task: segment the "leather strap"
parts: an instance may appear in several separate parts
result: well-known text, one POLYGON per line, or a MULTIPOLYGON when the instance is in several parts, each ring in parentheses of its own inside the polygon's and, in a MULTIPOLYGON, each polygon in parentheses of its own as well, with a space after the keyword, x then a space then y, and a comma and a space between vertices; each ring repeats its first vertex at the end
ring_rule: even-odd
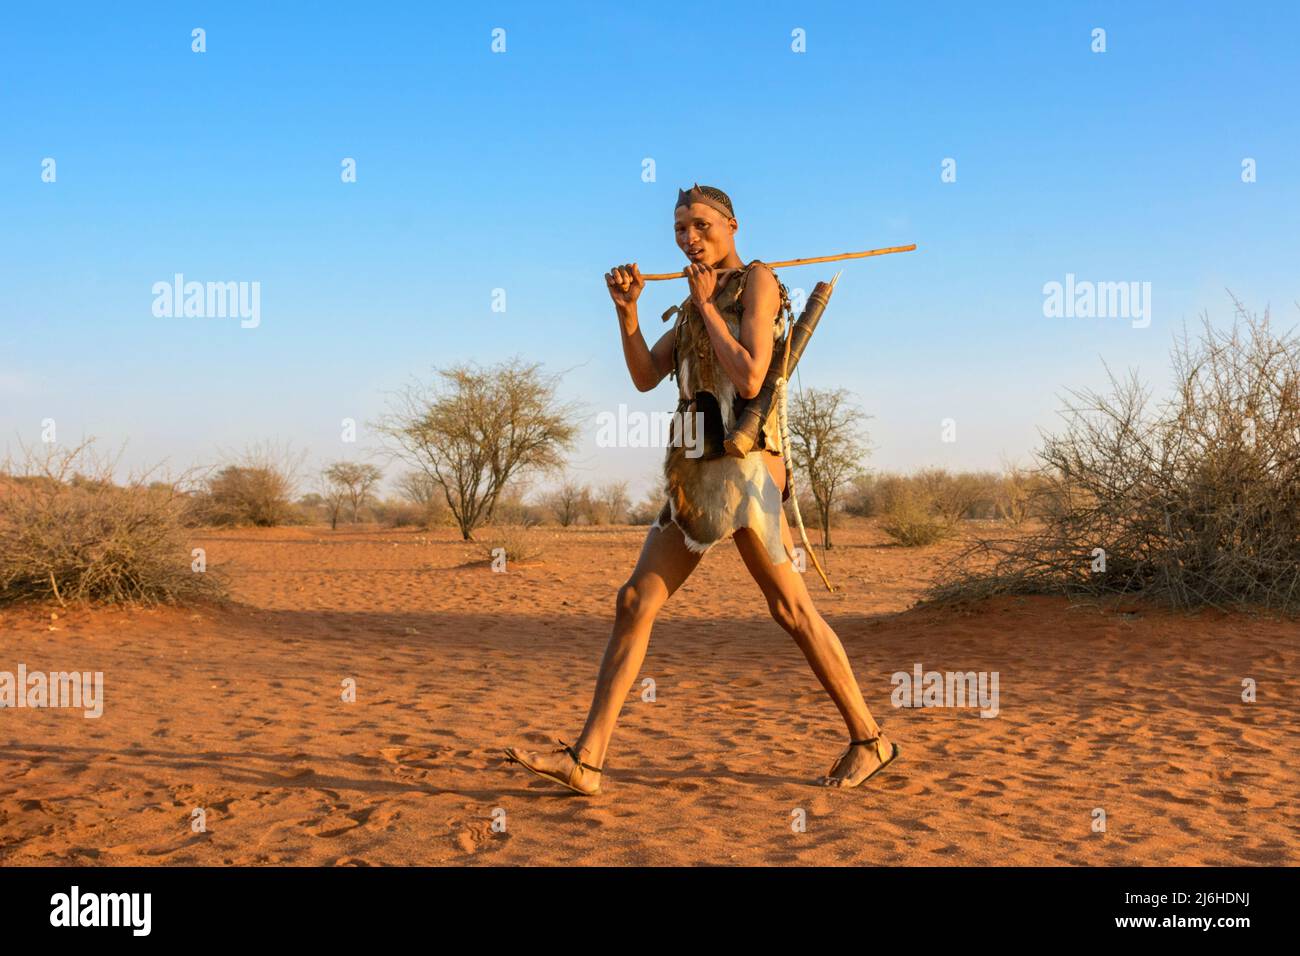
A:
POLYGON ((877 735, 861 740, 851 740, 849 746, 863 746, 872 744, 877 742, 883 734, 883 723, 878 723, 878 731, 877 735))
POLYGON ((575 748, 561 740, 559 742, 563 745, 562 749, 572 757, 578 767, 598 774, 602 772, 601 768, 594 767, 583 762, 575 748))

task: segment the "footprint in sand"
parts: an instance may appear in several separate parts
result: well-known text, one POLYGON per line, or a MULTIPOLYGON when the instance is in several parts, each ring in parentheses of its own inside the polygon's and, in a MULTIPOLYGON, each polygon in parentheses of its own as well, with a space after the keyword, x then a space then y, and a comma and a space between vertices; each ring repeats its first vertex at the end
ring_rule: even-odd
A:
POLYGON ((489 821, 476 820, 465 824, 455 836, 455 843, 462 852, 472 855, 483 849, 493 848, 494 841, 504 841, 510 838, 509 832, 493 832, 489 821))
POLYGON ((334 838, 366 824, 375 812, 375 808, 363 808, 363 809, 349 812, 338 808, 325 817, 301 821, 299 825, 304 831, 313 836, 323 838, 334 838))

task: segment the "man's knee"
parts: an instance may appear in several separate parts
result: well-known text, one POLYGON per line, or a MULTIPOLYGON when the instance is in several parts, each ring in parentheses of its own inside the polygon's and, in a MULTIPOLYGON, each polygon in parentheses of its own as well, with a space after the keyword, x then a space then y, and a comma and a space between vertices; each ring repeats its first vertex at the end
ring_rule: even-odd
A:
POLYGON ((654 615, 662 604, 662 600, 657 598, 647 588, 632 581, 628 581, 618 589, 616 600, 616 613, 619 618, 628 619, 635 619, 654 615))
POLYGON ((778 593, 768 598, 769 610, 774 621, 785 630, 797 639, 811 634, 812 614, 810 608, 804 606, 802 602, 787 595, 778 593))

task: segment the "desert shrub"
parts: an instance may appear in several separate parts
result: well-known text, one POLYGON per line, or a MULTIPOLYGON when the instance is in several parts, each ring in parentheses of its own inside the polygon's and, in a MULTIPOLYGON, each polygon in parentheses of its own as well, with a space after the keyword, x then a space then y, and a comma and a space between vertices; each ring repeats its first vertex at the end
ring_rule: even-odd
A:
POLYGON ((503 549, 507 562, 527 562, 540 557, 544 550, 537 532, 521 525, 492 525, 480 533, 482 551, 488 560, 495 559, 497 549, 503 549))
POLYGON ((289 449, 268 444, 253 446, 235 461, 225 465, 207 478, 202 489, 193 502, 193 519, 200 523, 219 526, 251 526, 271 527, 301 521, 300 513, 293 504, 302 456, 293 454, 289 449))
POLYGON ((525 498, 525 488, 522 482, 503 490, 495 503, 490 523, 494 525, 509 526, 532 527, 541 523, 549 516, 549 510, 544 505, 529 503, 525 498))
POLYGON ((1300 342, 1292 335, 1273 332, 1267 311, 1260 319, 1238 305, 1232 328, 1216 331, 1206 317, 1198 340, 1182 335, 1172 350, 1175 385, 1171 397, 1155 406, 1135 374, 1122 379, 1112 375, 1107 392, 1071 391, 1062 432, 1046 439, 1039 453, 1042 486, 1034 498, 1042 528, 1014 539, 980 539, 944 575, 934 594, 942 600, 1004 592, 1058 592, 1093 595, 1144 595, 1179 607, 1252 605, 1294 612, 1300 609, 1300 342))
POLYGON ((628 494, 628 483, 624 482, 608 482, 592 493, 589 499, 590 513, 590 521, 594 524, 621 524, 625 522, 631 506, 628 494))
POLYGON ((909 475, 873 474, 856 476, 844 497, 845 513, 865 517, 882 517, 907 513, 926 512, 950 530, 961 520, 999 518, 1003 513, 1003 476, 992 472, 969 472, 951 473, 944 469, 930 467, 909 475))
POLYGON ((542 497, 541 504, 562 527, 567 527, 581 523, 591 523, 593 511, 593 501, 591 489, 572 480, 565 480, 560 486, 542 497))
POLYGON ((950 520, 941 513, 932 492, 920 483, 895 476, 891 476, 880 483, 881 529, 898 543, 909 547, 930 545, 944 539, 952 533, 955 520, 950 520))
POLYGON ((658 518, 665 502, 665 496, 660 483, 655 483, 640 501, 629 508, 626 519, 630 525, 649 526, 658 518))
POLYGON ((1048 483, 1034 470, 1017 465, 1009 465, 1005 469, 997 484, 997 516, 1014 526, 1018 527, 1034 514, 1035 501, 1042 496, 1048 487, 1048 483))
MULTIPOLYGON (((796 474, 794 482, 794 494, 797 495, 799 509, 807 530, 814 532, 819 526, 819 506, 814 495, 805 482, 800 481, 800 476, 796 474)), ((783 504, 788 522, 793 530, 795 520, 793 506, 790 499, 786 499, 783 504)), ((794 531, 797 537, 799 532, 794 531)))
POLYGON ((208 524, 226 526, 249 525, 268 527, 287 523, 292 510, 290 499, 291 488, 281 475, 271 469, 229 465, 222 468, 207 480, 206 488, 199 500, 199 513, 208 524))
POLYGON ((294 510, 297 516, 296 520, 291 523, 307 525, 318 525, 330 522, 331 507, 322 495, 315 492, 311 492, 300 497, 294 504, 294 510))
POLYGON ((1009 464, 998 479, 996 486, 996 517, 1014 527, 1019 527, 1030 519, 1041 518, 1054 495, 1053 484, 1040 468, 1009 464))
POLYGON ((871 473, 862 473, 855 476, 850 482, 843 495, 843 509, 846 514, 859 517, 875 517, 881 513, 876 488, 878 476, 871 473))
POLYGON ((942 469, 927 469, 905 476, 888 474, 877 477, 871 488, 871 506, 880 516, 882 530, 899 543, 908 546, 922 546, 932 544, 951 536, 960 521, 969 516, 985 494, 985 483, 977 476, 966 474, 953 475, 942 469))
POLYGON ((376 523, 393 528, 426 528, 429 515, 428 508, 412 502, 399 499, 386 499, 384 500, 372 500, 369 506, 370 515, 376 523))
POLYGON ((952 531, 962 519, 994 517, 996 509, 996 477, 987 473, 951 473, 944 469, 933 468, 922 470, 904 480, 914 485, 921 500, 925 502, 932 513, 952 531))
POLYGON ((443 488, 424 472, 419 470, 410 470, 400 476, 396 483, 397 491, 402 498, 420 507, 423 513, 422 523, 425 528, 452 526, 456 523, 453 512, 446 502, 443 488))
POLYGON ((26 450, 21 462, 8 461, 0 472, 0 603, 28 600, 56 600, 61 603, 78 602, 169 604, 222 596, 224 588, 213 570, 194 572, 183 519, 189 503, 186 494, 175 485, 133 477, 119 485, 113 481, 113 463, 95 459, 88 444, 69 450, 52 450, 41 456, 26 450))

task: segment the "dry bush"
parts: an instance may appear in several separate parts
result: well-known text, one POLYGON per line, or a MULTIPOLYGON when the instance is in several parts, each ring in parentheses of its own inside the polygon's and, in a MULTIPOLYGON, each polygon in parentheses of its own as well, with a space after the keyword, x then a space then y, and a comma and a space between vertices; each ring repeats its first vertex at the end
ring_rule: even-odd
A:
POLYGON ((961 520, 991 514, 994 508, 995 478, 986 474, 964 473, 952 474, 943 469, 931 467, 907 476, 887 475, 878 476, 870 489, 871 506, 882 518, 881 529, 904 546, 921 546, 935 543, 951 536, 961 520))
POLYGON ((219 526, 251 526, 270 527, 301 522, 303 517, 292 501, 298 485, 303 455, 272 444, 252 446, 234 461, 226 465, 205 480, 203 491, 194 498, 192 520, 197 523, 219 526))
POLYGON ((1023 525, 1035 512, 1034 505, 1046 493, 1049 486, 1047 480, 1035 470, 1018 465, 1007 465, 998 483, 997 494, 997 505, 998 517, 1015 527, 1023 525))
POLYGON ((951 533, 960 520, 994 516, 996 507, 996 491, 997 477, 988 473, 976 473, 964 472, 953 474, 938 468, 921 470, 910 479, 918 486, 923 501, 927 501, 932 511, 951 533))
POLYGON ((316 525, 329 522, 331 506, 320 493, 312 492, 301 496, 294 506, 298 517, 296 523, 307 525, 316 525))
POLYGON ((114 462, 95 458, 89 442, 70 450, 52 449, 41 454, 25 449, 19 462, 8 461, 0 471, 0 604, 24 600, 78 602, 172 604, 222 596, 224 588, 213 570, 194 572, 183 520, 189 501, 177 484, 147 481, 147 476, 132 476, 121 486, 113 481, 114 462))
POLYGON ((875 474, 863 472, 857 475, 851 480, 843 496, 843 509, 846 514, 859 517, 874 517, 880 515, 880 509, 876 487, 879 477, 875 474))
POLYGON ((249 525, 270 527, 289 523, 291 510, 290 487, 279 474, 270 469, 230 465, 222 468, 208 479, 206 489, 197 502, 197 515, 206 523, 219 526, 249 525))
POLYGON ((427 528, 429 513, 426 507, 412 502, 399 499, 387 499, 385 500, 372 500, 369 507, 371 515, 376 523, 392 528, 427 528))
POLYGON ((562 527, 569 527, 585 521, 590 524, 594 508, 591 489, 567 478, 560 486, 542 497, 541 504, 562 527))
POLYGON ((865 517, 878 517, 910 511, 924 511, 951 530, 960 520, 1000 518, 1006 514, 1004 476, 993 472, 967 472, 951 473, 941 467, 919 470, 911 475, 883 474, 858 475, 853 481, 844 498, 844 511, 848 514, 865 517))
POLYGON ((544 550, 538 533, 527 527, 516 525, 496 525, 482 530, 481 535, 483 552, 489 561, 497 558, 496 549, 503 549, 507 562, 528 562, 540 557, 544 550))
POLYGON ((625 523, 631 506, 628 494, 628 482, 608 482, 595 491, 591 497, 591 523, 600 525, 625 523))
POLYGON ((398 493, 406 500, 418 506, 423 512, 422 522, 424 527, 430 529, 435 527, 454 526, 455 519, 451 509, 446 501, 443 488, 421 470, 411 470, 400 476, 396 483, 398 493))
POLYGON ((660 487, 655 486, 642 498, 640 502, 630 507, 627 513, 627 521, 630 525, 639 526, 645 526, 652 525, 658 517, 665 502, 665 495, 660 487))
POLYGON ((1291 334, 1275 334, 1267 312, 1259 319, 1238 304, 1232 328, 1217 332, 1205 317, 1201 335, 1194 343, 1184 334, 1171 351, 1176 383, 1172 397, 1155 407, 1135 375, 1121 381, 1112 375, 1109 392, 1074 391, 1067 403, 1064 432, 1047 439, 1039 452, 1042 486, 1033 498, 1043 527, 1015 540, 980 540, 947 571, 933 595, 944 600, 1006 592, 1059 592, 1092 595, 1144 595, 1181 608, 1256 606, 1292 612, 1300 610, 1300 342, 1291 334))
POLYGON ((544 505, 532 504, 526 500, 527 484, 521 480, 513 482, 503 489, 497 500, 493 515, 489 524, 494 525, 509 526, 513 525, 528 528, 541 524, 549 515, 549 510, 544 505))
POLYGON ((921 483, 895 476, 880 481, 879 486, 882 530, 900 544, 910 547, 933 544, 949 536, 955 524, 941 515, 932 493, 921 483))

